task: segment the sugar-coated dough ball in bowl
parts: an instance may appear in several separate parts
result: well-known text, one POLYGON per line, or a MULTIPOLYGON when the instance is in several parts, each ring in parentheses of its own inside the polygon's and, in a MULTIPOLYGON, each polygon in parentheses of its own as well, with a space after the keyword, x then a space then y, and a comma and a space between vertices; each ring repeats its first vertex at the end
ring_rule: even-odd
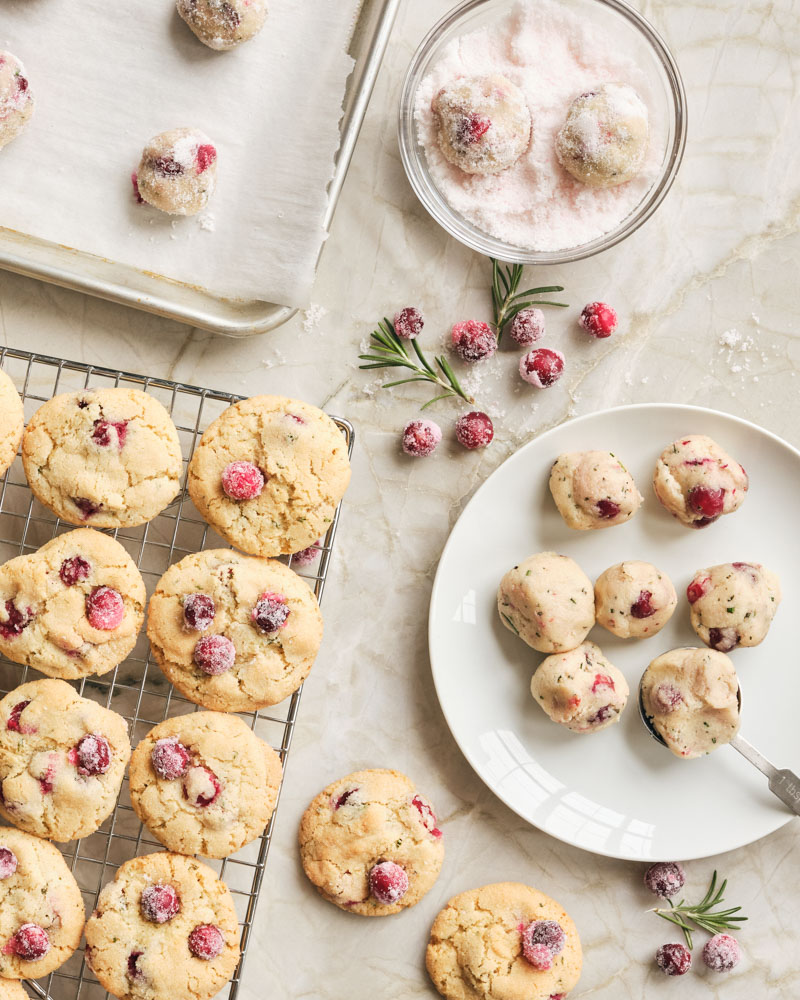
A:
POLYGON ((199 40, 209 47, 216 50, 227 50, 253 38, 263 27, 267 14, 267 5, 265 0, 176 0, 177 10, 179 14, 199 40))
POLYGON ((582 94, 571 103, 565 122, 556 139, 556 152, 559 161, 571 176, 590 187, 607 188, 622 184, 634 178, 640 171, 647 150, 649 129, 647 107, 633 88, 625 84, 609 83, 582 94))
POLYGON ((535 701, 553 721, 575 732, 582 733, 595 732, 617 722, 627 702, 629 687, 622 672, 609 661, 595 643, 587 641, 572 650, 547 657, 536 670, 531 681, 531 693, 535 701))
POLYGON ((552 467, 549 483, 550 490, 559 512, 568 526, 578 530, 600 529, 623 523, 633 517, 641 504, 642 498, 630 473, 612 452, 594 451, 572 452, 561 454, 552 467))
POLYGON ((500 73, 486 76, 462 77, 445 86, 434 96, 431 105, 437 129, 439 145, 446 159, 468 174, 487 175, 498 173, 513 165, 529 146, 531 135, 531 116, 522 91, 500 73))
POLYGON ((723 515, 735 512, 744 501, 749 485, 747 473, 718 443, 704 435, 688 435, 676 440, 663 451, 656 465, 653 482, 655 492, 662 505, 675 517, 690 528, 703 528, 723 515))
POLYGON ((594 592, 590 579, 571 558, 552 552, 543 552, 531 556, 507 572, 501 581, 498 593, 498 610, 503 624, 539 652, 550 653, 573 649, 583 641, 595 622, 594 592))
POLYGON ((215 188, 217 169, 217 150, 211 140, 200 130, 193 128, 178 128, 161 133, 152 138, 144 148, 137 170, 132 176, 135 192, 141 200, 168 214, 187 216, 194 215, 206 207, 215 188))
POLYGON ((691 625, 704 643, 713 649, 726 653, 739 646, 755 646, 761 643, 766 637, 781 600, 780 582, 777 576, 758 563, 734 562, 698 570, 687 588, 687 597, 691 607, 691 625))
POLYGON ((7 51, 0 51, 0 149, 10 142, 22 131, 33 114, 34 102, 25 70, 17 58, 7 51))
POLYGON ((596 622, 620 638, 645 638, 657 634, 671 618, 677 603, 676 591, 669 577, 650 563, 639 561, 624 561, 605 570, 595 583, 596 622))

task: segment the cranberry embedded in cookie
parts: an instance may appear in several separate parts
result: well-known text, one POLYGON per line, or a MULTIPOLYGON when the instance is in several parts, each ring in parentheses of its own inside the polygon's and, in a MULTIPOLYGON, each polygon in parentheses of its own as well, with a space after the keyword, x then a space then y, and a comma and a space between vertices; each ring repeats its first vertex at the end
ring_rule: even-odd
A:
POLYGON ((257 628, 264 634, 274 634, 286 626, 288 619, 291 614, 286 597, 282 594, 266 592, 259 599, 252 612, 252 619, 257 628))
POLYGON ((188 803, 197 808, 206 808, 215 802, 222 791, 222 787, 216 775, 208 768, 204 766, 195 766, 188 769, 183 779, 183 794, 188 803))
POLYGON ((265 483, 264 474, 253 463, 239 460, 230 463, 222 470, 222 486, 226 495, 233 500, 242 501, 254 499, 262 493, 265 483))
POLYGON ((380 903, 386 905, 392 905, 398 903, 409 889, 409 878, 404 868, 394 862, 384 861, 375 865, 369 872, 369 886, 371 895, 380 903))
POLYGON ((153 768, 160 777, 166 780, 171 781, 183 776, 187 771, 191 758, 189 751, 179 740, 173 737, 157 739, 151 751, 151 761, 153 768))
POLYGON ((94 776, 107 773, 111 765, 112 751, 108 741, 105 737, 99 734, 88 734, 80 740, 75 749, 76 761, 78 773, 87 776, 94 776))
POLYGON ((643 639, 658 633, 671 618, 677 606, 677 594, 669 577, 652 564, 640 561, 631 560, 611 566, 599 576, 595 584, 595 602, 597 622, 613 634, 624 639, 632 638, 643 639))
POLYGON ((125 612, 124 602, 120 593, 106 585, 93 589, 86 599, 86 617, 92 627, 104 631, 111 631, 119 627, 124 618, 125 612))
POLYGON ((216 612, 216 608, 213 598, 208 595, 200 593, 188 594, 183 602, 183 610, 184 622, 187 628, 197 631, 205 631, 213 623, 216 612))
POLYGON ((740 646, 749 647, 758 645, 766 638, 781 601, 781 589, 778 577, 760 564, 735 562, 698 570, 687 589, 692 627, 706 645, 725 654, 740 646))
POLYGON ((145 146, 135 173, 136 182, 134 188, 137 198, 168 214, 183 216, 195 215, 207 206, 215 187, 216 177, 217 151, 210 139, 197 128, 178 128, 155 135, 145 146))
POLYGON ((736 511, 744 501, 749 485, 746 471, 724 449, 709 437, 702 435, 691 435, 675 441, 663 451, 657 463, 653 480, 654 489, 660 502, 673 516, 688 527, 701 528, 712 524, 722 516, 736 511))
POLYGON ((115 445, 120 451, 124 447, 127 435, 128 422, 124 420, 118 421, 110 421, 102 419, 98 419, 94 421, 91 437, 94 443, 103 448, 115 445))
POLYGON ((531 681, 531 693, 535 701, 552 720, 574 732, 582 734, 596 732, 618 721, 627 701, 629 690, 625 677, 603 654, 600 648, 592 642, 584 642, 573 650, 547 657, 536 670, 531 681))
POLYGON ((6 728, 11 731, 26 734, 35 732, 35 728, 29 727, 23 724, 21 720, 22 714, 30 703, 30 700, 23 700, 12 707, 6 723, 6 728))
POLYGON ((140 897, 140 909, 145 919, 153 923, 162 924, 172 919, 180 912, 181 906, 180 896, 172 885, 163 883, 157 883, 144 887, 140 897))
POLYGON ((0 50, 0 150, 22 132, 33 113, 34 103, 27 75, 21 62, 9 52, 0 50))
POLYGON ((216 676, 230 671, 234 665, 236 657, 236 651, 233 642, 227 637, 215 634, 206 636, 199 640, 194 649, 194 662, 205 675, 216 676))
POLYGON ((6 879, 13 875, 17 869, 18 863, 17 857, 10 848, 0 844, 0 880, 6 879))
POLYGON ((570 452, 559 454, 550 471, 549 488, 559 512, 567 525, 575 530, 590 530, 603 529, 626 522, 636 514, 643 500, 632 476, 616 455, 607 451, 594 450, 583 452, 570 452))
POLYGON ((91 567, 88 561, 81 556, 77 555, 66 559, 61 563, 59 570, 59 576, 63 584, 68 587, 74 586, 89 577, 91 571, 91 567))
POLYGON ((214 925, 199 925, 192 930, 188 939, 189 948, 194 956, 204 961, 211 961, 221 953, 224 947, 224 939, 220 930, 214 925))
POLYGON ((267 15, 267 0, 175 0, 178 13, 198 39, 207 46, 216 50, 228 50, 252 38, 261 30, 267 15))

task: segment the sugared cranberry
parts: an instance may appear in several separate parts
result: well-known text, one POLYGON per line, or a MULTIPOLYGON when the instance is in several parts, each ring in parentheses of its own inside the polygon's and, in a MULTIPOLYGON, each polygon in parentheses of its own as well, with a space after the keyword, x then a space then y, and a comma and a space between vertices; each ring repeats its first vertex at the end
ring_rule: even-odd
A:
POLYGON ((321 550, 322 543, 319 539, 317 542, 305 549, 293 554, 291 558, 292 567, 304 567, 310 565, 319 557, 321 550))
POLYGON ((600 339, 608 338, 617 327, 617 315, 614 309, 605 302, 593 302, 586 305, 582 311, 579 322, 582 328, 593 337, 600 339))
POLYGON ((717 519, 723 513, 725 490, 721 488, 713 489, 703 486, 695 486, 688 491, 687 498, 688 505, 693 512, 702 515, 701 520, 694 523, 705 525, 717 519))
POLYGON ((552 957, 561 953, 565 947, 566 937, 564 930, 558 922, 551 920, 532 921, 521 930, 523 955, 531 964, 535 964, 528 956, 528 950, 535 946, 544 946, 549 952, 552 957))
POLYGON ((471 320, 454 324, 451 333, 452 345, 457 355, 465 362, 472 363, 483 360, 493 355, 497 348, 497 340, 494 332, 486 323, 471 320))
POLYGON ((670 943, 662 946, 657 950, 655 958, 657 964, 667 976, 681 976, 688 972, 691 966, 691 954, 685 946, 679 943, 670 943))
POLYGON ((204 808, 212 804, 218 797, 221 791, 221 785, 216 775, 209 769, 203 766, 194 766, 187 771, 183 780, 183 793, 188 802, 197 808, 204 808))
POLYGON ((209 628, 215 617, 216 609, 214 600, 208 595, 201 593, 194 593, 186 596, 183 603, 183 612, 185 624, 189 629, 202 632, 209 628))
POLYGON ((713 971, 721 973, 730 971, 737 965, 741 958, 741 951, 738 941, 731 935, 720 933, 709 939, 704 946, 702 955, 705 965, 713 971))
POLYGON ((596 505, 599 516, 603 519, 612 519, 618 516, 621 509, 619 504, 609 499, 604 499, 597 501, 596 505))
POLYGON ((96 776, 107 772, 111 763, 112 751, 107 739, 99 734, 87 734, 78 743, 76 749, 77 772, 85 776, 96 776))
POLYGON ((196 645, 194 651, 194 663, 205 673, 212 676, 223 674, 231 669, 235 661, 236 652, 233 642, 225 636, 216 634, 202 637, 196 645))
POLYGON ((72 586, 85 579, 89 576, 91 569, 89 562, 81 556, 73 556, 63 561, 59 570, 59 575, 62 582, 66 586, 72 586))
POLYGON ((162 924, 167 922, 177 915, 181 908, 180 898, 174 887, 168 884, 157 883, 145 887, 141 893, 140 902, 140 908, 144 918, 152 923, 162 924))
POLYGON ((600 673, 596 673, 591 689, 593 694, 599 689, 605 688, 615 690, 615 684, 610 676, 600 673))
POLYGON ((198 147, 196 158, 198 174, 202 174, 206 170, 217 160, 217 152, 215 147, 210 144, 203 144, 198 147))
POLYGON ((711 586, 711 578, 707 576, 701 579, 696 578, 687 586, 687 598, 690 604, 694 604, 707 593, 711 586))
POLYGON ((13 707, 7 723, 7 729, 13 731, 25 734, 31 731, 21 723, 21 716, 26 707, 31 703, 30 700, 24 700, 13 707))
POLYGON ((561 352, 546 348, 540 348, 529 352, 520 359, 519 366, 520 375, 527 382, 539 388, 545 388, 554 384, 561 376, 564 370, 565 358, 561 352))
POLYGON ((86 617, 91 626, 99 630, 110 631, 116 628, 122 623, 125 611, 123 598, 118 591, 106 586, 101 586, 92 590, 86 599, 86 617))
POLYGON ((0 880, 3 880, 13 875, 16 871, 18 862, 15 854, 7 847, 0 845, 0 880))
POLYGON ((130 176, 131 181, 134 194, 137 204, 144 204, 144 200, 140 193, 138 183, 138 175, 136 171, 133 171, 130 176))
POLYGON ((137 980, 142 979, 144 975, 138 964, 138 960, 144 953, 140 951, 135 951, 130 953, 127 962, 127 974, 130 979, 137 980))
POLYGON ((631 615, 635 618, 640 620, 648 618, 655 614, 657 609, 652 605, 652 592, 645 590, 641 590, 637 600, 631 605, 631 615))
POLYGON ((456 437, 460 444, 469 450, 473 450, 487 446, 492 441, 494 434, 493 424, 489 416, 481 411, 471 411, 458 418, 455 427, 456 437))
POLYGON ((509 331, 511 337, 514 341, 523 346, 529 346, 541 339, 545 331, 545 320, 544 313, 539 308, 525 308, 516 314, 511 324, 509 331))
POLYGON ((98 503, 87 498, 73 497, 72 501, 81 513, 83 520, 88 520, 89 518, 103 509, 102 503, 98 503))
POLYGON ((546 945, 537 943, 528 944, 523 940, 523 955, 527 962, 539 971, 545 971, 551 969, 553 962, 553 956, 550 950, 546 945))
POLYGON ((33 618, 33 614, 32 609, 28 608, 23 611, 16 606, 11 598, 5 601, 6 621, 0 623, 0 636, 5 639, 10 639, 20 635, 33 618))
POLYGON ((394 905, 405 895, 409 887, 409 878, 403 867, 391 861, 385 861, 375 865, 369 872, 369 886, 371 895, 379 902, 385 905, 394 905))
POLYGON ((29 84, 27 79, 20 74, 16 74, 16 82, 17 88, 20 93, 25 93, 28 89, 29 84))
POLYGON ((93 426, 92 439, 99 447, 108 447, 115 442, 119 450, 123 448, 127 434, 127 421, 123 421, 113 422, 105 420, 95 420, 93 426))
POLYGON ((681 864, 677 862, 657 862, 648 867, 644 876, 644 884, 654 894, 663 898, 670 898, 676 895, 685 884, 685 872, 681 864))
POLYGON ((711 648, 724 653, 731 652, 739 643, 741 638, 739 632, 733 627, 709 628, 709 644, 711 648))
POLYGON ((491 126, 491 119, 472 112, 463 116, 456 128, 456 141, 462 145, 473 145, 478 142, 491 126))
POLYGON ((681 692, 674 685, 667 683, 662 683, 657 687, 653 693, 652 698, 655 709, 662 714, 667 714, 673 711, 683 699, 681 692))
POLYGON ((251 617, 255 625, 262 633, 269 634, 277 633, 281 628, 285 627, 291 612, 288 606, 287 599, 283 594, 265 592, 259 599, 253 609, 251 617))
POLYGON ((426 457, 432 454, 441 440, 442 436, 441 428, 434 421, 419 419, 411 420, 405 427, 402 436, 402 449, 405 454, 415 457, 426 457))
POLYGON ((183 165, 173 157, 168 155, 164 155, 153 159, 152 164, 153 168, 159 173, 165 176, 177 176, 183 174, 184 170, 183 165))
POLYGON ((262 472, 252 463, 245 461, 234 461, 226 466, 222 473, 222 487, 227 496, 234 500, 250 500, 260 495, 265 485, 265 478, 262 472))
POLYGON ((403 339, 415 339, 422 331, 424 324, 424 320, 420 311, 414 307, 406 307, 395 314, 394 321, 394 329, 396 334, 403 339))
POLYGON ((442 837, 442 832, 437 826, 437 819, 429 803, 420 796, 415 794, 410 803, 418 810, 422 824, 430 834, 436 838, 442 837))
POLYGON ((159 776, 166 780, 174 780, 183 776, 187 771, 190 761, 190 754, 186 747, 175 738, 162 738, 156 742, 151 753, 151 762, 154 769, 159 776))
POLYGON ((30 922, 22 924, 9 943, 14 954, 25 961, 36 961, 44 957, 50 949, 50 940, 46 931, 38 924, 30 922))
POLYGON ((197 925, 191 932, 188 939, 188 944, 191 951, 198 958, 208 961, 213 959, 222 953, 225 944, 223 936, 219 928, 214 925, 197 925))
POLYGON ((348 804, 357 804, 357 802, 349 802, 356 797, 359 790, 358 787, 348 789, 331 801, 331 808, 335 811, 348 804))

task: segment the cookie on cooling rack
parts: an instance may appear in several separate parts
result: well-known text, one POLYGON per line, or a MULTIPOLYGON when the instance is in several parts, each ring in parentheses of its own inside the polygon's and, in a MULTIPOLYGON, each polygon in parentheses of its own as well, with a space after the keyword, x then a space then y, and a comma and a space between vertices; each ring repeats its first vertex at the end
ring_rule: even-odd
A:
POLYGON ((356 772, 329 785, 311 802, 302 819, 299 832, 301 859, 305 873, 323 897, 344 910, 366 916, 385 916, 414 905, 431 889, 439 874, 444 856, 442 833, 436 826, 436 817, 429 802, 419 794, 410 779, 397 771, 376 769, 356 772))
POLYGON ((64 842, 83 837, 97 830, 114 808, 131 752, 125 720, 115 712, 80 696, 70 685, 60 680, 46 679, 26 683, 7 694, 0 702, 0 814, 16 826, 38 836, 64 842))
POLYGON ((29 1000, 29 996, 21 984, 18 980, 0 979, 0 1000, 29 1000))
POLYGON ((12 559, 0 567, 0 652, 13 661, 28 665, 49 676, 70 679, 103 674, 114 668, 132 651, 143 622, 146 591, 141 575, 123 546, 112 537, 91 529, 76 529, 51 540, 35 552, 12 559))
POLYGON ((240 956, 238 922, 231 893, 212 869, 191 858, 172 853, 162 852, 128 860, 119 869, 115 879, 101 890, 95 910, 85 927, 87 962, 104 988, 117 997, 133 1000, 205 1000, 214 996, 232 976, 240 956))
POLYGON ((298 688, 310 670, 322 640, 322 619, 316 599, 305 581, 279 561, 246 556, 226 548, 191 554, 169 568, 159 581, 149 604, 147 629, 155 659, 171 683, 190 700, 212 710, 233 712, 250 711, 279 703, 298 688))
POLYGON ((23 434, 24 420, 24 413, 22 401, 13 382, 4 371, 0 368, 0 475, 4 474, 15 458, 23 434))
POLYGON ((3 986, 10 987, 8 980, 40 978, 62 965, 74 952, 79 943, 85 919, 85 912, 80 890, 61 853, 48 841, 11 828, 1 827, 0 832, 0 978, 0 997, 4 1000, 27 1000, 27 993, 3 992, 3 986))
POLYGON ((282 773, 280 757, 272 748, 258 738, 239 717, 217 712, 198 712, 166 720, 152 729, 137 746, 132 756, 129 777, 131 803, 140 820, 166 848, 185 854, 197 854, 223 859, 260 835, 268 823, 276 804, 282 773))
POLYGON ((60 518, 73 524, 104 528, 139 525, 156 517, 179 493, 182 467, 181 448, 176 428, 164 406, 154 396, 139 390, 121 387, 84 390, 58 395, 42 405, 31 418, 22 439, 22 459, 29 484, 36 497, 60 518))
POLYGON ((305 549, 326 533, 351 477, 346 441, 334 421, 319 409, 308 404, 283 397, 262 395, 232 405, 217 418, 202 436, 189 465, 187 490, 204 519, 227 541, 245 552, 263 556, 290 554, 305 549))

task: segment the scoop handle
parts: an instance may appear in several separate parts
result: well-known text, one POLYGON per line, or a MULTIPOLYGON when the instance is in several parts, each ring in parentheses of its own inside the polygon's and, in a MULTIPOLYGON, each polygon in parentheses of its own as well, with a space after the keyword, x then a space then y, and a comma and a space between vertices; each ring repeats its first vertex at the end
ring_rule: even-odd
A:
POLYGON ((768 778, 770 791, 785 803, 795 814, 800 815, 800 778, 795 773, 788 769, 778 769, 741 735, 737 734, 731 741, 731 745, 751 763, 764 773, 768 778))

